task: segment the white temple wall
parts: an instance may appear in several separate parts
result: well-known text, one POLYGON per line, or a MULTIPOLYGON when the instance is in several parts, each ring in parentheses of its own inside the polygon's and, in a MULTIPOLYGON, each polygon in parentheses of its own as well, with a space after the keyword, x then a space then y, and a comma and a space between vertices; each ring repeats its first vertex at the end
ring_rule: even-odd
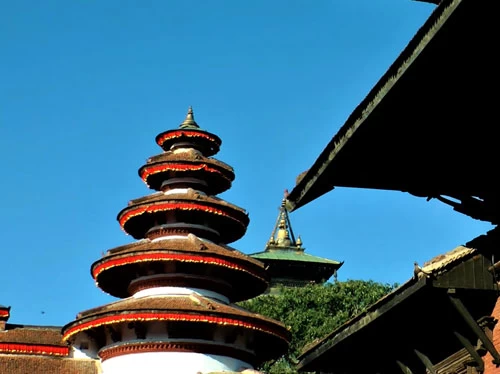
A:
POLYGON ((135 374, 139 373, 144 374, 188 374, 209 373, 215 371, 238 371, 242 368, 249 368, 252 366, 240 360, 223 356, 184 352, 145 352, 113 357, 102 362, 101 366, 103 374, 135 374))
POLYGON ((77 358, 87 358, 96 359, 98 358, 97 353, 98 349, 96 343, 85 334, 78 334, 70 349, 70 357, 77 358))
POLYGON ((135 293, 132 297, 137 298, 148 296, 185 296, 193 294, 197 294, 205 297, 215 299, 222 302, 228 304, 230 299, 219 293, 212 291, 198 288, 176 287, 153 287, 146 289, 142 290, 135 293))

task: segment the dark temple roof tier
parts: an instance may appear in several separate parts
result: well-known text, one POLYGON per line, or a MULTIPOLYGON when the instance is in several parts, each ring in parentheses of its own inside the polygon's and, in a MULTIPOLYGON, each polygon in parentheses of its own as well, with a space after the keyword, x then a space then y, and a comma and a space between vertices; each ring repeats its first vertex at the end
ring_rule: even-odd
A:
POLYGON ((134 200, 130 202, 128 207, 124 209, 119 213, 117 218, 124 231, 136 239, 151 238, 151 234, 155 236, 171 228, 186 227, 186 234, 194 224, 198 230, 202 230, 209 238, 227 244, 239 240, 245 233, 250 220, 246 211, 221 199, 203 194, 191 188, 187 193, 159 193, 134 200))
POLYGON ((160 155, 151 157, 146 164, 139 169, 139 175, 148 186, 156 191, 178 188, 194 187, 210 195, 215 195, 223 192, 229 189, 235 177, 232 167, 218 160, 201 155, 198 151, 190 151, 182 152, 168 151, 160 155))
POLYGON ((116 297, 124 298, 129 296, 141 289, 153 285, 204 288, 217 292, 227 297, 234 302, 252 298, 264 292, 267 287, 268 275, 262 263, 232 248, 201 240, 190 233, 186 238, 173 239, 154 241, 146 240, 118 247, 109 251, 103 258, 95 262, 91 268, 91 273, 97 284, 102 290, 116 297))
MULTIPOLYGON (((77 333, 88 332, 95 335, 99 334, 98 330, 113 325, 115 329, 122 324, 126 328, 133 328, 133 323, 141 323, 144 329, 144 336, 148 335, 148 323, 163 322, 170 330, 170 338, 181 338, 189 341, 203 340, 207 339, 207 335, 212 336, 213 343, 227 343, 224 339, 218 342, 214 334, 217 329, 230 335, 234 333, 235 328, 248 339, 243 345, 250 345, 250 351, 242 346, 241 349, 260 358, 253 357, 252 361, 264 361, 275 355, 276 351, 285 352, 290 338, 290 332, 284 325, 266 317, 250 312, 235 305, 222 303, 216 300, 192 293, 188 295, 167 296, 161 295, 138 297, 132 297, 86 311, 78 314, 77 320, 63 327, 63 340, 70 341, 77 333)), ((239 348, 239 343, 234 343, 233 348, 239 348)))

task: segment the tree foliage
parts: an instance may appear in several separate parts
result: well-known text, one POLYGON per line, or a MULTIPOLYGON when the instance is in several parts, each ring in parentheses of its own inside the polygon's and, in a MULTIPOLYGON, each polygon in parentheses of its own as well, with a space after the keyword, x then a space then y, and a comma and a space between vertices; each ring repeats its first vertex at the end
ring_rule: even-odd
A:
POLYGON ((309 285, 297 288, 285 287, 281 288, 275 293, 262 295, 253 299, 239 303, 243 307, 257 313, 280 321, 290 328, 292 338, 288 353, 284 356, 275 361, 266 363, 260 369, 269 374, 291 374, 296 373, 295 366, 298 357, 304 346, 316 340, 326 336, 349 319, 360 313, 380 298, 395 288, 396 285, 383 284, 372 281, 351 280, 344 282, 327 283, 323 285, 309 285))

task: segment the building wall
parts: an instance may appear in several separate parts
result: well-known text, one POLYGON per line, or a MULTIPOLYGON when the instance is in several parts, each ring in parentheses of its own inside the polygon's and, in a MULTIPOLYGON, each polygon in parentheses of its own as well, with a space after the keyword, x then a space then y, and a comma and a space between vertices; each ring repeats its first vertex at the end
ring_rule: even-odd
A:
POLYGON ((198 353, 178 352, 146 352, 114 357, 106 360, 101 364, 103 374, 110 374, 119 373, 124 374, 128 373, 155 374, 189 374, 230 371, 239 371, 243 367, 250 367, 250 365, 242 361, 227 357, 214 355, 207 355, 198 353))
MULTIPOLYGON (((493 359, 490 353, 488 352, 483 359, 485 366, 485 370, 484 374, 500 374, 500 367, 496 367, 496 366, 492 361, 493 359)), ((497 323, 493 330, 493 338, 492 336, 493 343, 497 350, 500 351, 500 323, 497 323)), ((492 317, 500 321, 500 297, 496 303, 495 307, 492 313, 492 317)))

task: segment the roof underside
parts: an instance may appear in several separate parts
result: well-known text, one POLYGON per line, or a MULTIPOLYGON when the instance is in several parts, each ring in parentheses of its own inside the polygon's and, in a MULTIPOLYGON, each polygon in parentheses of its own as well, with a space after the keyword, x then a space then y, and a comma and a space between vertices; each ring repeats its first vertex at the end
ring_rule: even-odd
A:
POLYGON ((494 122, 497 112, 495 89, 498 83, 496 52, 494 47, 499 38, 495 2, 466 0, 443 0, 404 51, 365 99, 355 110, 303 178, 288 197, 291 208, 296 209, 336 187, 353 187, 404 191, 424 197, 446 195, 465 202, 467 214, 489 221, 498 222, 499 191, 500 183, 493 171, 500 158, 494 122), (476 196, 484 201, 469 199, 476 196))

